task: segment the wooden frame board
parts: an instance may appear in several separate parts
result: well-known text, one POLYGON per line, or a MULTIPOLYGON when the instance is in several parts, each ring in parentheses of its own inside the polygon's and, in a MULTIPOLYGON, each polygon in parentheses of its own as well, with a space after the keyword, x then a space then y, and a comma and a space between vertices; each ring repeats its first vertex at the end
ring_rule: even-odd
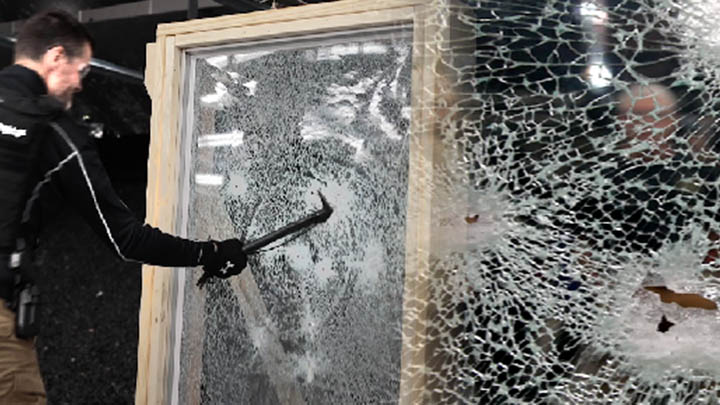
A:
MULTIPOLYGON (((403 343, 400 402, 404 404, 419 404, 424 402, 426 305, 428 296, 433 164, 437 159, 438 122, 441 118, 435 108, 446 89, 438 78, 449 45, 438 41, 447 27, 443 22, 451 11, 441 9, 446 3, 426 0, 348 0, 162 25, 158 26, 156 42, 147 46, 146 86, 152 100, 151 138, 147 196, 147 222, 170 233, 179 233, 179 207, 181 196, 181 109, 184 54, 190 50, 268 39, 411 22, 414 30, 412 115, 406 246, 406 264, 403 312, 403 343)), ((145 266, 143 270, 136 404, 162 404, 172 402, 172 361, 174 334, 173 320, 177 296, 177 272, 173 269, 145 266)), ((234 281, 240 291, 251 290, 255 280, 234 281)))

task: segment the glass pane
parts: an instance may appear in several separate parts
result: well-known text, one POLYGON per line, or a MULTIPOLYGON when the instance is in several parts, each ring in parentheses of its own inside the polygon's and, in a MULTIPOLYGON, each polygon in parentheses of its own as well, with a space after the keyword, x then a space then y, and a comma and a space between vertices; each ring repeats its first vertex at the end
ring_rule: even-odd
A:
POLYGON ((197 239, 239 237, 255 239, 321 208, 320 191, 335 210, 328 222, 274 244, 252 257, 243 279, 211 283, 201 293, 194 285, 200 274, 192 274, 185 283, 180 388, 180 403, 193 403, 199 394, 201 403, 296 404, 357 404, 397 402, 399 388, 405 233, 412 54, 411 34, 405 29, 349 32, 282 42, 261 43, 198 53, 189 58, 190 168, 188 235, 197 239))
POLYGON ((432 403, 625 404, 718 404, 720 369, 717 340, 720 329, 718 266, 720 161, 718 141, 720 9, 717 2, 674 0, 479 0, 457 7, 456 36, 441 37, 449 43, 444 60, 450 66, 461 57, 474 57, 456 77, 438 72, 448 79, 452 95, 442 129, 442 140, 461 157, 447 157, 436 187, 432 293, 427 304, 437 312, 431 317, 430 378, 426 389, 432 403), (467 40, 474 42, 467 53, 455 48, 467 40))
POLYGON ((201 380, 204 403, 338 403, 395 403, 398 399, 401 350, 412 350, 423 362, 401 372, 423 374, 414 387, 428 403, 601 403, 717 403, 720 363, 715 342, 720 331, 718 250, 720 246, 718 55, 720 7, 702 0, 462 0, 455 2, 433 1, 422 29, 430 42, 414 44, 422 81, 422 120, 413 127, 438 135, 432 153, 433 173, 411 173, 412 178, 432 179, 430 269, 428 291, 416 305, 423 345, 405 348, 401 337, 404 269, 405 239, 408 174, 408 155, 411 55, 411 37, 397 33, 349 33, 345 36, 308 38, 289 44, 260 44, 196 55, 191 61, 190 90, 192 141, 189 234, 194 237, 245 235, 251 239, 320 207, 316 192, 321 189, 337 210, 331 221, 252 259, 252 277, 241 285, 218 282, 199 294, 188 279, 183 340, 183 372, 187 396, 201 380))

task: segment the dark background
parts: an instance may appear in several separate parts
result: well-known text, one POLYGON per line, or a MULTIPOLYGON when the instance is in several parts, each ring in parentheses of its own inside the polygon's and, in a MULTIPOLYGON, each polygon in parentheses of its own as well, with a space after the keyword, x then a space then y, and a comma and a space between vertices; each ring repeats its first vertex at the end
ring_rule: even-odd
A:
MULTIPOLYGON (((137 366, 138 323, 141 287, 141 266, 136 263, 124 263, 99 241, 90 229, 70 207, 66 207, 47 227, 41 236, 41 247, 36 253, 43 304, 42 310, 43 328, 36 344, 50 404, 133 404, 137 366)), ((103 161, 120 196, 139 218, 144 218, 151 104, 142 79, 94 67, 84 83, 84 90, 76 98, 73 113, 78 117, 103 125, 103 137, 97 141, 103 161)), ((96 41, 94 57, 142 75, 145 67, 145 45, 154 41, 157 24, 189 19, 188 0, 174 0, 174 6, 180 10, 168 13, 126 16, 109 13, 102 20, 86 24, 96 41)), ((8 22, 20 22, 39 10, 54 6, 72 12, 133 2, 120 0, 0 0, 0 35, 0 68, 12 64, 12 30, 8 22)), ((198 18, 259 10, 271 7, 270 2, 261 0, 224 0, 198 9, 198 18)), ((276 7, 299 5, 295 0, 278 1, 276 7)))

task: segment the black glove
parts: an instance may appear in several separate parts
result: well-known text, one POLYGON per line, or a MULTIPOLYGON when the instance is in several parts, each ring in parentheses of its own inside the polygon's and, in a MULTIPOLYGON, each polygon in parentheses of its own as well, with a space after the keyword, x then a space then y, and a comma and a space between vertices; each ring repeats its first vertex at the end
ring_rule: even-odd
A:
POLYGON ((204 244, 200 260, 204 273, 198 281, 197 286, 200 288, 212 277, 224 279, 240 274, 247 264, 247 256, 243 250, 243 243, 237 239, 230 239, 222 241, 210 241, 204 244))

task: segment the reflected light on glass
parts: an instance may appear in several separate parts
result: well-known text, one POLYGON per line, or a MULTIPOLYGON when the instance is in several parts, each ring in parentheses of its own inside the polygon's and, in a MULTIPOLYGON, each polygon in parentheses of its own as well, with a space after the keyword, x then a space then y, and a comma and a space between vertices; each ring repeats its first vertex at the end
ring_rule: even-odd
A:
POLYGON ((337 139, 355 149, 355 159, 358 160, 366 156, 365 141, 366 140, 336 133, 326 128, 323 124, 315 122, 307 122, 301 130, 301 136, 304 141, 311 141, 329 139, 337 139))
POLYGON ((219 103, 223 97, 228 93, 226 87, 223 83, 217 82, 215 88, 215 93, 210 93, 212 94, 205 95, 200 98, 201 102, 208 104, 212 104, 219 103))
POLYGON ((195 182, 197 185, 212 186, 222 186, 224 183, 224 176, 215 174, 195 174, 195 182))
POLYGON ((583 19, 595 25, 605 25, 608 20, 608 13, 600 8, 594 1, 585 1, 580 7, 579 11, 583 19))
POLYGON ((201 97, 201 101, 206 104, 214 104, 219 102, 222 96, 216 93, 212 94, 209 94, 201 97))
POLYGON ((378 43, 369 42, 362 44, 361 53, 364 54, 385 54, 388 52, 388 48, 386 45, 378 43))
POLYGON ((403 118, 407 120, 411 120, 412 107, 406 106, 401 109, 401 114, 403 118))
POLYGON ((198 148, 213 147, 221 147, 225 146, 236 147, 243 143, 244 135, 244 131, 235 131, 231 133, 209 134, 198 137, 198 148))
POLYGON ((209 57, 205 59, 207 63, 218 68, 219 69, 224 69, 228 64, 228 56, 226 55, 219 55, 221 56, 209 57))
POLYGON ((305 56, 309 60, 337 60, 344 56, 366 54, 384 54, 388 52, 388 48, 385 44, 369 42, 367 43, 352 43, 335 45, 328 47, 318 48, 316 52, 306 52, 305 56))
POLYGON ((590 83, 591 87, 597 89, 606 87, 610 86, 612 78, 612 74, 609 69, 605 64, 593 64, 588 67, 587 72, 587 78, 590 83))
POLYGON ((233 62, 237 64, 243 63, 268 55, 272 53, 272 51, 259 51, 261 52, 242 53, 233 55, 233 62))
POLYGON ((256 80, 252 80, 250 81, 245 83, 242 85, 248 89, 248 91, 247 95, 251 96, 255 95, 258 82, 256 80))

